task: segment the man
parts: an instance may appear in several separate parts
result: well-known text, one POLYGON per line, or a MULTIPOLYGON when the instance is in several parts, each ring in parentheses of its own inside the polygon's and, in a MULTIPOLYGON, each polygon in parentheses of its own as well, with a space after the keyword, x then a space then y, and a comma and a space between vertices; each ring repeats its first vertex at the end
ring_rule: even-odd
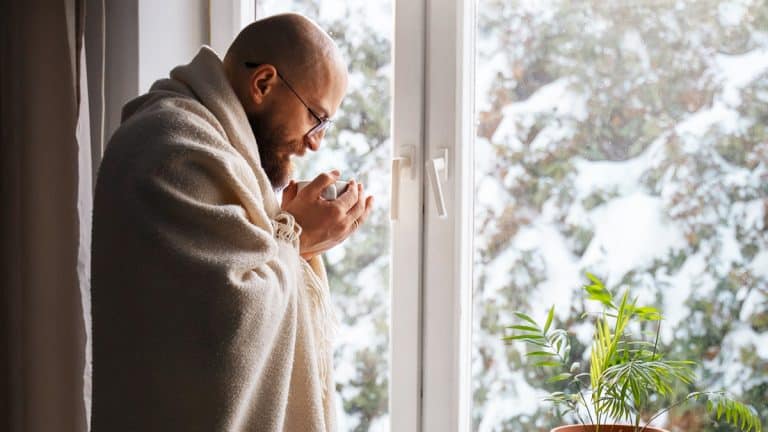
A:
POLYGON ((319 255, 347 238, 368 217, 373 201, 354 180, 334 202, 321 199, 322 190, 339 179, 338 171, 322 174, 300 191, 291 179, 291 159, 319 149, 321 140, 346 91, 347 72, 336 45, 316 24, 296 14, 274 16, 251 24, 238 35, 222 60, 204 46, 190 64, 173 69, 169 79, 157 81, 149 92, 125 105, 122 124, 110 141, 99 172, 94 209, 92 298, 93 310, 93 431, 328 431, 334 428, 331 338, 333 323, 326 277, 319 255), (280 206, 274 192, 286 186, 280 206))

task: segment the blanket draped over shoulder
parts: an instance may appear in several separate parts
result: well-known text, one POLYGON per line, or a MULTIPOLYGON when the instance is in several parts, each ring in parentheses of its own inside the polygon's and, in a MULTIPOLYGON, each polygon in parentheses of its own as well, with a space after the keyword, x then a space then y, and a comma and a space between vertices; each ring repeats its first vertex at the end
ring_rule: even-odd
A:
POLYGON ((100 168, 95 196, 92 269, 93 345, 93 430, 97 432, 142 431, 331 431, 334 427, 331 338, 335 327, 325 271, 319 256, 307 263, 298 253, 298 228, 291 215, 281 211, 275 194, 260 163, 257 145, 244 111, 225 76, 220 58, 204 46, 190 64, 173 69, 169 79, 157 81, 148 93, 126 104, 122 123, 111 140, 100 168))

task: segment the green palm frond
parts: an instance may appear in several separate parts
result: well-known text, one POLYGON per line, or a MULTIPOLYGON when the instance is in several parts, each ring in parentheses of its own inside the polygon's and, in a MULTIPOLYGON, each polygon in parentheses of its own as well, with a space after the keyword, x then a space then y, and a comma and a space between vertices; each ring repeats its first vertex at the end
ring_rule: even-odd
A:
POLYGON ((673 395, 673 388, 676 383, 691 384, 695 377, 693 369, 694 362, 655 360, 651 361, 639 360, 632 360, 609 367, 603 374, 603 378, 606 391, 603 403, 614 418, 628 419, 638 411, 637 407, 641 407, 645 405, 652 395, 668 397, 673 395))
POLYGON ((761 420, 754 408, 732 399, 723 392, 695 392, 688 395, 687 399, 693 399, 697 400, 706 399, 706 408, 708 413, 715 414, 715 419, 718 421, 724 420, 733 426, 738 428, 744 432, 762 432, 762 425, 761 420))
POLYGON ((598 301, 610 309, 617 309, 613 302, 612 296, 601 280, 591 273, 586 273, 587 278, 590 280, 591 284, 584 285, 584 288, 588 295, 587 299, 598 301))
POLYGON ((597 390, 599 399, 600 393, 599 389, 603 373, 608 367, 615 362, 617 353, 623 336, 631 316, 628 312, 628 290, 622 297, 620 304, 616 311, 614 322, 614 328, 612 332, 607 315, 600 316, 596 321, 595 334, 591 352, 591 362, 590 375, 592 387, 597 390))
POLYGON ((507 342, 519 340, 538 347, 535 351, 527 352, 526 356, 535 359, 534 366, 558 368, 565 371, 549 379, 554 382, 570 379, 571 375, 567 364, 570 356, 571 346, 567 332, 562 329, 555 329, 551 328, 554 316, 554 306, 549 311, 543 328, 539 326, 533 318, 521 312, 514 313, 524 323, 505 327, 508 329, 517 331, 517 333, 502 339, 507 342))

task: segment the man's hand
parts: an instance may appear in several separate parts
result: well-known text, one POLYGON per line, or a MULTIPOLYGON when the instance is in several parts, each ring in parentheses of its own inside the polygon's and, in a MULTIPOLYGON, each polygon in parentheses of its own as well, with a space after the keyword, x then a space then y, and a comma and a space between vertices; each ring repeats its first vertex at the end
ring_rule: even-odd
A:
POLYGON ((292 181, 283 191, 281 209, 293 215, 298 224, 302 227, 302 233, 300 237, 300 255, 307 260, 318 254, 322 253, 341 243, 365 221, 371 212, 373 200, 373 196, 365 197, 363 185, 351 180, 344 193, 338 196, 336 200, 330 201, 321 198, 321 192, 339 179, 340 173, 336 170, 321 174, 299 192, 297 184, 292 181))

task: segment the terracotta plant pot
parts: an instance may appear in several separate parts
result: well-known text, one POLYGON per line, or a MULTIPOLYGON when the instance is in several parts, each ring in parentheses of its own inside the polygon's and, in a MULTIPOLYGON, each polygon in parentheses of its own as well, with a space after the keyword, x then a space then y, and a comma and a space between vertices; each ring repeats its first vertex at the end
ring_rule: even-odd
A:
MULTIPOLYGON (((587 425, 571 425, 561 426, 551 430, 551 432, 596 432, 596 425, 589 424, 587 425)), ((600 425, 600 432, 634 432, 634 426, 630 425, 600 425)), ((646 427, 644 430, 641 426, 640 430, 644 432, 668 432, 668 430, 651 427, 646 427)))

